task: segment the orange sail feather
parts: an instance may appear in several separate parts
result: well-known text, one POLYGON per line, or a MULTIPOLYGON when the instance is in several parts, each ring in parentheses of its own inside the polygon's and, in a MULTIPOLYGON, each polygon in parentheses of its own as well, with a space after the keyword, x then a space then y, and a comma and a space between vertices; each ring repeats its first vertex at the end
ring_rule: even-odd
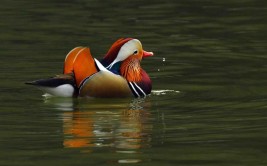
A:
POLYGON ((86 78, 92 75, 98 71, 97 67, 95 66, 95 62, 92 56, 91 57, 90 49, 88 48, 83 48, 78 52, 76 57, 75 58, 73 63, 73 67, 76 83, 77 86, 80 87, 81 82, 86 78))
POLYGON ((84 48, 85 47, 76 47, 70 51, 66 56, 64 64, 64 68, 63 72, 64 74, 68 74, 73 72, 73 64, 74 60, 76 57, 78 52, 84 48))

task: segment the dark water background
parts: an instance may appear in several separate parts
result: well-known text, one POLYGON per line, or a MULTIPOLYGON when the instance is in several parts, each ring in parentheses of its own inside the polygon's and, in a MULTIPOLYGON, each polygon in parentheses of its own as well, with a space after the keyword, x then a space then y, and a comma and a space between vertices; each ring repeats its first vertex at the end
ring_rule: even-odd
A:
POLYGON ((0 165, 40 166, 47 165, 143 165, 147 166, 182 165, 266 165, 267 133, 267 46, 267 0, 227 0, 219 1, 205 0, 201 1, 193 0, 106 1, 88 0, 1 0, 0 13, 0 165), (143 61, 142 65, 153 81, 153 94, 145 99, 71 99, 58 98, 46 99, 41 96, 43 92, 23 84, 25 81, 49 77, 62 72, 64 57, 75 46, 89 46, 95 57, 100 58, 105 54, 112 43, 120 37, 133 37, 141 40, 146 51, 154 51, 155 56, 143 61))

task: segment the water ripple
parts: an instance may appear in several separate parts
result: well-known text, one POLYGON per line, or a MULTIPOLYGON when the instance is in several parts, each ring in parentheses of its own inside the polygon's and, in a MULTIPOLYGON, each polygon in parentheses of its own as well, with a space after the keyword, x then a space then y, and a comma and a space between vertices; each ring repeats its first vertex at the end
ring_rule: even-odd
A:
POLYGON ((177 90, 173 90, 168 89, 164 90, 152 90, 152 94, 155 95, 161 95, 176 94, 181 92, 177 90))

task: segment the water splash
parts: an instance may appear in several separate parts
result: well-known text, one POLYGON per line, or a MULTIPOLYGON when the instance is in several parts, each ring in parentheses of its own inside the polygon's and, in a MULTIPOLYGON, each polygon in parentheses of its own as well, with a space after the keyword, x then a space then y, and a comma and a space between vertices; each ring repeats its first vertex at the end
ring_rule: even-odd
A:
POLYGON ((48 93, 46 93, 41 96, 44 97, 46 99, 52 98, 54 96, 48 93))
MULTIPOLYGON (((162 59, 163 65, 162 63, 163 67, 165 64, 164 64, 166 60, 166 58, 164 56, 162 59)), ((159 68, 156 70, 159 72, 162 70, 159 68)))
POLYGON ((168 89, 164 90, 152 90, 152 94, 155 95, 163 95, 176 93, 180 93, 180 91, 175 90, 171 90, 168 89))

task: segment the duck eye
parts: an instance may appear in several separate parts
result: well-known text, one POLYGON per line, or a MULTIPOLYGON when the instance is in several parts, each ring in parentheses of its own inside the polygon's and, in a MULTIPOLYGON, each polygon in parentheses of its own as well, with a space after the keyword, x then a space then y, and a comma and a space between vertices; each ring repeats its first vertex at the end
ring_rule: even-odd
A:
POLYGON ((133 54, 137 54, 138 52, 136 49, 133 54))

